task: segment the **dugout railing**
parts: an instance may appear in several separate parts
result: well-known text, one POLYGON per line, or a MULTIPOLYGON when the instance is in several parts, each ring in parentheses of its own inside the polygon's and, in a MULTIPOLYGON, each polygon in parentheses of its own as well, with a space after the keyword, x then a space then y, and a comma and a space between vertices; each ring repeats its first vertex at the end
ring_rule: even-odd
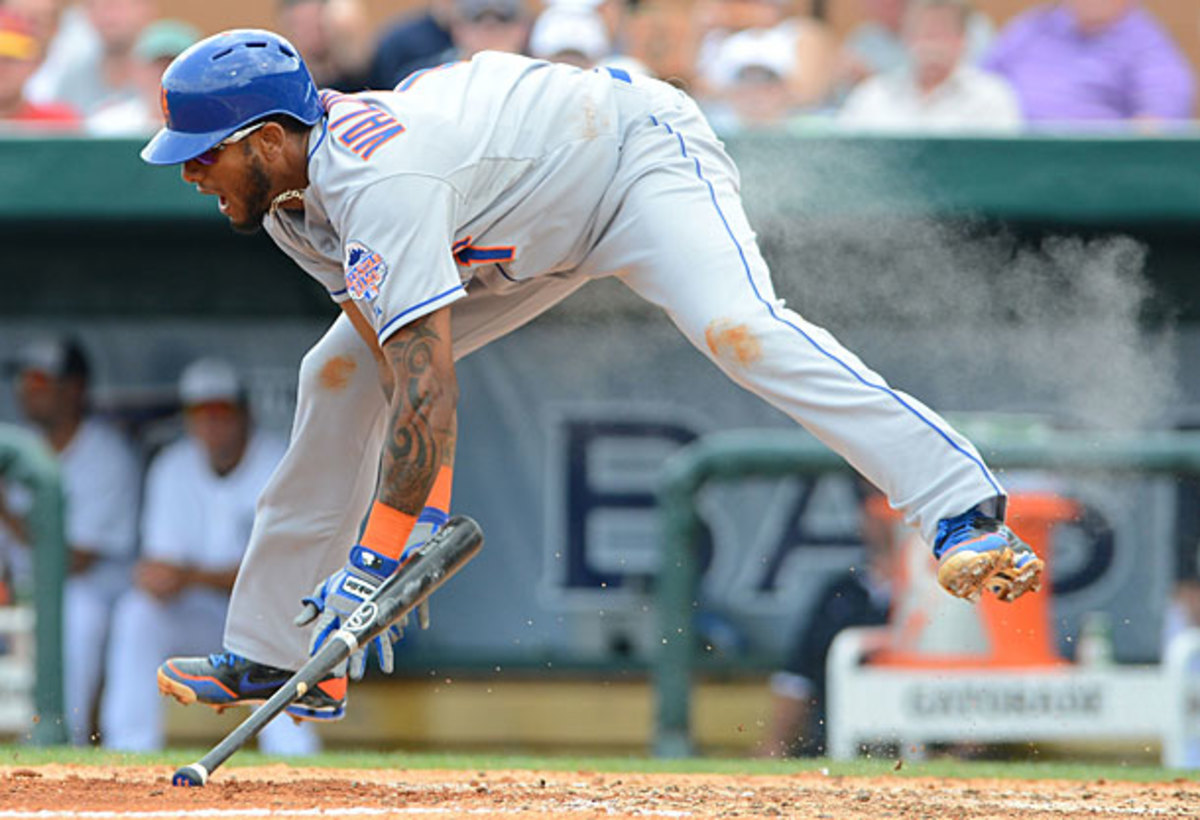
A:
MULTIPOLYGON (((663 555, 655 602, 662 645, 653 661, 652 675, 655 701, 654 753, 661 757, 687 757, 693 749, 690 727, 692 673, 697 664, 698 642, 692 616, 698 605, 698 570, 697 538, 702 523, 696 497, 708 483, 749 478, 805 475, 851 469, 844 461, 803 430, 755 430, 719 432, 701 437, 674 454, 664 465, 658 496, 663 542, 663 555)), ((1166 431, 1140 434, 1050 433, 1018 440, 975 438, 990 466, 997 469, 1034 469, 1071 473, 1200 475, 1200 433, 1166 431)))
POLYGON ((66 572, 66 552, 63 490, 58 462, 39 436, 12 425, 0 424, 0 479, 27 487, 31 497, 31 506, 25 520, 32 554, 35 658, 33 695, 34 717, 27 738, 36 745, 64 744, 68 737, 64 719, 62 647, 63 643, 62 599, 66 572))

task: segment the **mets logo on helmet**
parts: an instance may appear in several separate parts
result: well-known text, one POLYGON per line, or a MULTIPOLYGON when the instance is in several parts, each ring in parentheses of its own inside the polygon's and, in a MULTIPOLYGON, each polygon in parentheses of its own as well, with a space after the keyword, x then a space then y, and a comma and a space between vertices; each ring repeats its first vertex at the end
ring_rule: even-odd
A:
POLYGON ((350 296, 356 300, 374 300, 379 294, 379 289, 387 275, 387 266, 381 256, 359 241, 352 241, 346 244, 345 280, 350 296))
POLYGON ((160 103, 164 122, 169 123, 171 119, 169 107, 167 88, 160 85, 160 103))

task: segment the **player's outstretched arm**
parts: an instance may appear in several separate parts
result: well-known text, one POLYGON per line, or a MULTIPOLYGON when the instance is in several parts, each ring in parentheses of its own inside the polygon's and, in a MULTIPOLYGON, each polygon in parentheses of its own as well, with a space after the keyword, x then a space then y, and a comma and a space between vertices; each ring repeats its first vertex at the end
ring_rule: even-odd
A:
MULTIPOLYGON (((313 624, 309 651, 314 654, 341 622, 448 519, 456 430, 457 383, 453 364, 449 308, 445 308, 402 327, 386 340, 380 351, 392 385, 388 426, 380 458, 379 488, 360 542, 351 549, 347 565, 326 580, 304 601, 305 608, 296 621, 298 625, 313 624)), ((393 671, 392 643, 402 635, 398 626, 372 641, 384 672, 393 671)), ((366 664, 365 650, 352 657, 349 672, 354 677, 362 677, 366 664)), ((422 626, 427 625, 427 613, 421 609, 422 626)))

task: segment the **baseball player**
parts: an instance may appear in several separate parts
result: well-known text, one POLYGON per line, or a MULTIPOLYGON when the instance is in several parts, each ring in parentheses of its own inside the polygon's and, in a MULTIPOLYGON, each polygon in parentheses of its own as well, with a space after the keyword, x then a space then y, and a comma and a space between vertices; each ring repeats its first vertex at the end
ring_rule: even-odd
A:
MULTIPOLYGON (((667 84, 613 69, 586 70, 492 52, 408 76, 393 91, 348 94, 318 92, 294 47, 270 31, 234 30, 201 41, 175 60, 163 76, 161 97, 167 124, 141 152, 149 163, 182 166, 182 178, 209 196, 239 232, 264 228, 284 252, 325 287, 344 312, 303 359, 291 446, 264 492, 229 607, 224 654, 174 660, 159 670, 159 687, 182 700, 220 706, 260 699, 267 681, 281 681, 448 516, 456 434, 455 361, 534 318, 596 276, 612 275, 665 311, 690 342, 733 380, 799 421, 870 480, 933 544, 941 583, 953 594, 974 599, 986 589, 1009 601, 1038 586, 1043 564, 1004 524, 1006 493, 973 446, 921 402, 894 389, 825 331, 782 305, 739 201, 737 171, 690 97, 667 84), (295 600, 316 584, 296 622, 312 626, 307 640, 293 622, 295 600)), ((328 720, 342 714, 346 687, 345 672, 331 676, 290 709, 294 716, 328 720)), ((391 640, 373 641, 384 671, 392 670, 391 640)), ((362 650, 350 660, 352 677, 366 664, 362 650)))

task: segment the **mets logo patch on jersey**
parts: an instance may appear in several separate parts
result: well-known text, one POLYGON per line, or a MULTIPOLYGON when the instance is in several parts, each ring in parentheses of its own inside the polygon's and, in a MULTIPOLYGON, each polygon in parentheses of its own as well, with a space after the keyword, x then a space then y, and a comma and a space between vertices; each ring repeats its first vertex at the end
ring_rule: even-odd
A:
POLYGON ((387 275, 387 267, 382 257, 359 241, 352 241, 346 244, 345 273, 345 281, 350 296, 356 300, 374 300, 379 294, 379 290, 387 275))

